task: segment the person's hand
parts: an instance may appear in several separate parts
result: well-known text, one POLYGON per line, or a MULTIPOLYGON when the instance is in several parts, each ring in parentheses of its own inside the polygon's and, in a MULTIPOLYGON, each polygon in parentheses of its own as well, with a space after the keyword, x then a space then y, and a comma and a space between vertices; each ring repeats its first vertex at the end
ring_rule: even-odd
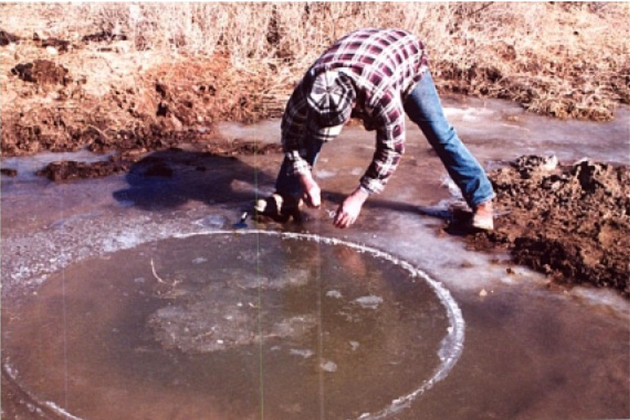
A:
POLYGON ((319 185, 315 181, 312 176, 311 172, 305 172, 299 175, 303 191, 303 198, 307 206, 314 208, 319 208, 321 205, 321 191, 319 185))
POLYGON ((355 223, 361 211, 363 205, 369 194, 359 187, 345 199, 338 209, 333 222, 334 226, 338 228, 346 228, 355 223))

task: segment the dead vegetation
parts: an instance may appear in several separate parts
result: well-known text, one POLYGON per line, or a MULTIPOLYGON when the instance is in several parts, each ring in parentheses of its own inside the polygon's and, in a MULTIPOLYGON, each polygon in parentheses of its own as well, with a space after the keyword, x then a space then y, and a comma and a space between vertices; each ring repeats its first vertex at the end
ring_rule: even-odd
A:
POLYGON ((292 89, 310 63, 336 38, 356 28, 368 26, 395 26, 411 30, 424 40, 432 59, 432 69, 441 91, 513 100, 533 112, 565 118, 611 119, 618 104, 630 102, 628 3, 448 3, 332 2, 284 3, 264 2, 258 3, 1 3, 0 40, 0 99, 2 107, 2 154, 11 155, 34 153, 45 150, 64 151, 87 147, 93 150, 144 150, 168 147, 179 141, 208 142, 214 122, 230 120, 246 122, 280 116, 292 89))

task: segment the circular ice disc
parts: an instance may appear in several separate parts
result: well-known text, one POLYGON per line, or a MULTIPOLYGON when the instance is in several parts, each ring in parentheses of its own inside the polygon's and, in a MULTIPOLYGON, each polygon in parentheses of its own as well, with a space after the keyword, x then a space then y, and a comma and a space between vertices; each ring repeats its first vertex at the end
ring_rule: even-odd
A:
POLYGON ((243 419, 264 417, 271 419, 338 418, 384 418, 402 408, 447 374, 460 355, 463 338, 463 323, 458 307, 444 288, 410 265, 383 252, 347 242, 303 234, 286 234, 262 231, 217 232, 167 239, 74 264, 51 277, 32 295, 18 305, 3 305, 3 368, 37 404, 78 419, 243 419))

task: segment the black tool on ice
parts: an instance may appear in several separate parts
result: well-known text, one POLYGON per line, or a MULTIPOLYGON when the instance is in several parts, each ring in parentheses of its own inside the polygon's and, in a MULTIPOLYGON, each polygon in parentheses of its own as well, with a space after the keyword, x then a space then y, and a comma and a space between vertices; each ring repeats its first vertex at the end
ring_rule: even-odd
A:
POLYGON ((241 216, 241 217, 240 221, 232 225, 237 229, 242 228, 246 228, 247 226, 247 224, 245 222, 248 216, 248 214, 247 212, 243 212, 243 213, 241 216))

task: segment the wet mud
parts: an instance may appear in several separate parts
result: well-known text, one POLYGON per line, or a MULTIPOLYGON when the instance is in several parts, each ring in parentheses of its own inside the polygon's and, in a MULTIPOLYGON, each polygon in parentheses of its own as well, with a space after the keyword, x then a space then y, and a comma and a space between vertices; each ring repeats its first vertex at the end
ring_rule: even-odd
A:
POLYGON ((626 297, 630 296, 630 275, 628 262, 630 258, 630 180, 627 166, 618 166, 585 160, 572 164, 558 164, 556 156, 546 157, 529 155, 517 159, 508 166, 492 171, 489 176, 497 194, 496 210, 501 216, 497 218, 495 231, 465 236, 467 243, 476 250, 508 249, 516 263, 527 265, 548 275, 553 280, 566 284, 584 284, 615 289, 626 297))
MULTIPOLYGON (((170 152, 173 156, 179 153, 186 154, 185 150, 178 147, 171 147, 155 154, 148 156, 144 153, 140 153, 132 151, 117 153, 106 160, 94 162, 86 162, 70 160, 55 161, 48 164, 43 168, 37 171, 36 175, 45 177, 52 181, 63 182, 75 180, 106 177, 115 174, 128 172, 139 166, 145 166, 144 175, 169 177, 173 175, 173 171, 168 166, 173 163, 167 156, 170 152)), ((198 152, 198 156, 230 157, 248 155, 265 155, 271 153, 279 153, 281 149, 281 144, 261 144, 256 142, 236 140, 230 141, 216 140, 212 142, 206 142, 202 150, 198 152)), ((195 164, 190 158, 187 163, 196 167, 204 171, 202 163, 195 164)), ((17 176, 17 171, 8 169, 6 175, 17 176)))
MULTIPOLYGON (((127 171, 130 165, 126 162, 119 159, 110 159, 106 161, 92 162, 91 163, 75 161, 63 161, 51 162, 44 168, 36 172, 37 176, 42 176, 56 182, 93 178, 99 178, 127 171)), ((17 172, 12 175, 17 175, 17 172)))

